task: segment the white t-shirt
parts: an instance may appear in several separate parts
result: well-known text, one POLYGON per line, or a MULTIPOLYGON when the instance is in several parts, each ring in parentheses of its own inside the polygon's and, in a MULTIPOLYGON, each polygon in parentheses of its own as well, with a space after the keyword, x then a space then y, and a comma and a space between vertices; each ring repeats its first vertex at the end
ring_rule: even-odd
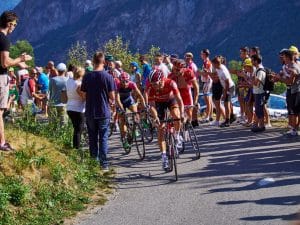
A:
POLYGON ((84 113, 85 111, 85 102, 79 95, 76 90, 81 85, 81 81, 79 80, 75 80, 71 78, 67 81, 66 85, 67 97, 68 97, 67 106, 67 111, 72 111, 84 113))
POLYGON ((221 64, 220 69, 217 69, 216 67, 216 71, 218 75, 220 82, 223 88, 225 88, 225 82, 228 78, 229 82, 229 88, 233 87, 234 85, 234 83, 232 79, 229 71, 226 67, 225 65, 221 64))
POLYGON ((266 73, 263 69, 263 66, 261 65, 259 65, 257 69, 254 72, 254 76, 260 81, 258 85, 257 86, 253 85, 253 94, 263 94, 265 92, 263 88, 264 82, 265 84, 266 73))
POLYGON ((20 96, 20 100, 22 105, 27 105, 25 104, 33 103, 34 99, 31 93, 28 82, 29 82, 29 78, 25 80, 21 95, 20 96))

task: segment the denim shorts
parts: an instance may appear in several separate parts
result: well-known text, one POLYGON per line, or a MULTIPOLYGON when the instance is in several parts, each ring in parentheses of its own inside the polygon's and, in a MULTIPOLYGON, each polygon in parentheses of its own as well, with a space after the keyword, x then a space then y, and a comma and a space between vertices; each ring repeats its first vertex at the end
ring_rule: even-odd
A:
POLYGON ((258 119, 260 119, 264 118, 264 101, 265 103, 264 96, 265 94, 263 93, 261 94, 254 94, 255 104, 255 113, 258 119))
POLYGON ((203 93, 203 96, 212 96, 212 93, 210 92, 206 93, 203 93))

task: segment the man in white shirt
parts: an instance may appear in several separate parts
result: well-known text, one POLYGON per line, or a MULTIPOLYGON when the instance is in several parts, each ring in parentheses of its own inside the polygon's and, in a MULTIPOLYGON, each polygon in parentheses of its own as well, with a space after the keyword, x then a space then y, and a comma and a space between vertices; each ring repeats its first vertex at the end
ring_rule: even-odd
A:
POLYGON ((251 131, 256 132, 260 132, 265 131, 264 118, 264 106, 265 102, 264 99, 265 95, 264 86, 266 77, 266 73, 264 68, 262 65, 262 57, 259 55, 252 55, 251 58, 252 63, 255 68, 254 72, 253 91, 255 102, 255 110, 256 118, 257 118, 251 130, 251 131))
POLYGON ((163 55, 161 53, 157 53, 155 56, 154 61, 155 61, 152 67, 154 71, 155 70, 160 70, 162 71, 165 78, 167 78, 170 72, 170 71, 167 66, 167 65, 163 63, 163 55))

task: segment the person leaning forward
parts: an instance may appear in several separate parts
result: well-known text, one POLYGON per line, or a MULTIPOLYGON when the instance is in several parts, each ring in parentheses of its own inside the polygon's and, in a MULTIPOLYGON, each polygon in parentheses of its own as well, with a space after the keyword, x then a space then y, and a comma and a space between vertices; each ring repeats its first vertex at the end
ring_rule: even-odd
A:
POLYGON ((7 107, 8 99, 9 88, 8 67, 14 66, 27 67, 25 62, 32 60, 31 56, 25 53, 21 54, 18 58, 12 59, 9 52, 10 45, 10 41, 7 36, 13 32, 17 25, 18 17, 14 12, 10 11, 6 11, 1 14, 0 19, 0 58, 1 62, 0 67, 0 150, 4 151, 8 151, 13 150, 9 143, 5 141, 4 129, 3 114, 7 107))

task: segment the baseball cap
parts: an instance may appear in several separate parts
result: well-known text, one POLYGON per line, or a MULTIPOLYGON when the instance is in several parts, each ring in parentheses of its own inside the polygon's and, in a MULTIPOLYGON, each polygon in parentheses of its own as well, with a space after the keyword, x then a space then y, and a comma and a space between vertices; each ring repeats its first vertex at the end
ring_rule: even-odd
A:
POLYGON ((248 66, 252 67, 252 65, 253 67, 252 62, 250 58, 246 58, 243 63, 243 66, 248 66))
POLYGON ((66 64, 62 63, 59 63, 56 68, 57 70, 63 72, 61 71, 66 71, 67 69, 66 64))
POLYGON ((91 65, 92 64, 91 60, 86 60, 85 64, 87 65, 91 65))
POLYGON ((189 57, 193 58, 193 54, 191 52, 187 52, 185 55, 185 57, 189 57))
POLYGON ((299 55, 299 52, 297 47, 292 45, 293 46, 290 46, 289 50, 293 53, 299 55))

